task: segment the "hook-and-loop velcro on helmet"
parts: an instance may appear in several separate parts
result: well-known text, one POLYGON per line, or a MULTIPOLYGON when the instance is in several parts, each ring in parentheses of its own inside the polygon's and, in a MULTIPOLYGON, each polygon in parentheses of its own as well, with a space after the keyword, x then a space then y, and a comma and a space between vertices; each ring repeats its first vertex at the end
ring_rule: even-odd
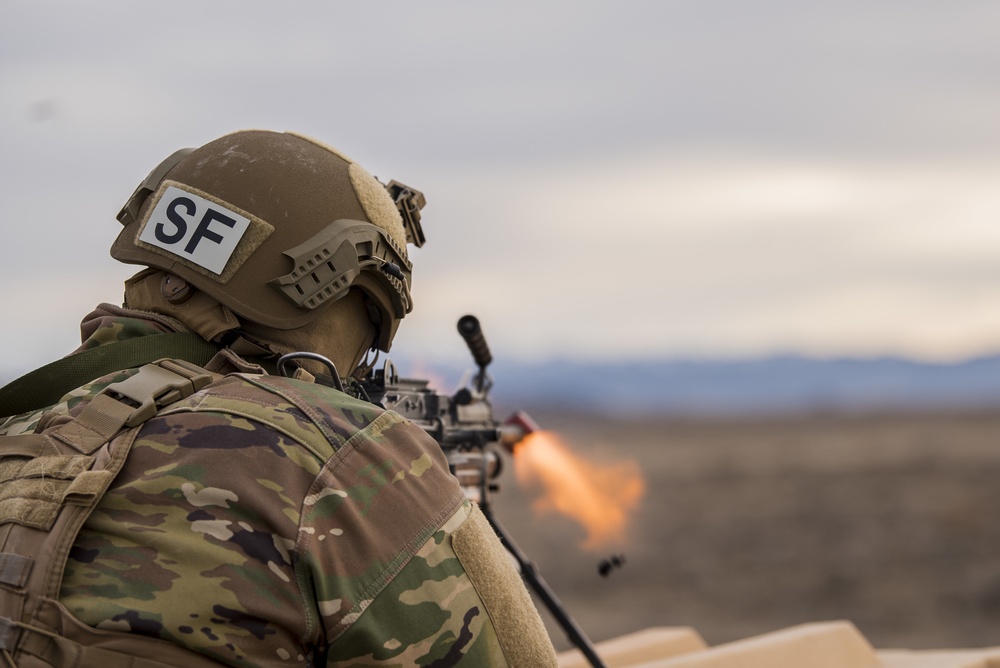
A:
POLYGON ((422 240, 418 211, 424 202, 422 194, 398 183, 392 194, 367 171, 337 150, 303 135, 252 130, 229 134, 199 148, 177 151, 157 167, 138 187, 118 215, 124 227, 110 253, 121 262, 143 265, 173 273, 226 306, 244 320, 280 330, 297 329, 321 316, 325 306, 356 288, 368 295, 370 318, 379 326, 378 347, 387 351, 401 318, 412 309, 411 268, 406 252, 407 239, 422 240))

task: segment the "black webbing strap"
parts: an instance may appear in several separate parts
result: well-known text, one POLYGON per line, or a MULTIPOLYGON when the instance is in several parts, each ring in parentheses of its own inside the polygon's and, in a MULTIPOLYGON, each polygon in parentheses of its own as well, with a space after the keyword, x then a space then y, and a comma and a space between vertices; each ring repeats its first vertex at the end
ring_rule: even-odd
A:
POLYGON ((137 367, 162 358, 179 358, 203 367, 221 348, 192 333, 164 333, 132 338, 79 352, 53 362, 20 377, 0 389, 0 416, 11 416, 53 405, 68 392, 111 372, 137 367))

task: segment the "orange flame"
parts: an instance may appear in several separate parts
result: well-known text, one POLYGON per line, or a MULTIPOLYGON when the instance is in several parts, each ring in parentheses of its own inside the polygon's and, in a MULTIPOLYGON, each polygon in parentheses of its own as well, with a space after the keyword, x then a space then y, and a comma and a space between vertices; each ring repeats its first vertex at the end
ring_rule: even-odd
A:
POLYGON ((603 466, 574 455, 552 432, 538 431, 528 435, 515 446, 514 468, 519 483, 528 486, 542 486, 544 494, 533 503, 535 510, 541 513, 557 511, 577 521, 585 528, 587 535, 582 547, 586 549, 595 549, 624 540, 630 514, 637 506, 645 490, 645 485, 636 463, 631 460, 603 466))

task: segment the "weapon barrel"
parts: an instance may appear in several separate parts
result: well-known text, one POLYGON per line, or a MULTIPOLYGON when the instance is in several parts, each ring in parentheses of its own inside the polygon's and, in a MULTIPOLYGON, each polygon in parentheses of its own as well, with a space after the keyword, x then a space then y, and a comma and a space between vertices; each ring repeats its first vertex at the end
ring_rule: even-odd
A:
POLYGON ((499 437, 499 441, 508 451, 513 452, 515 446, 526 437, 531 434, 540 430, 539 426, 525 411, 517 411, 508 418, 503 424, 498 427, 499 437))
POLYGON ((465 315, 459 319, 457 326, 460 334, 465 341, 476 363, 481 369, 485 369, 492 361, 492 356, 488 346, 483 335, 479 321, 475 316, 469 315, 465 315))

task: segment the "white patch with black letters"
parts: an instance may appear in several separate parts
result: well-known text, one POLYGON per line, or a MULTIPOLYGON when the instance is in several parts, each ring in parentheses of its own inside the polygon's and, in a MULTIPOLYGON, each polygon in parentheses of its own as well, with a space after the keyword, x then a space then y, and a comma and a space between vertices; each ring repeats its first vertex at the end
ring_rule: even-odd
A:
POLYGON ((228 261, 250 225, 249 219, 224 206, 174 186, 167 186, 147 220, 139 240, 167 251, 217 274, 222 274, 228 261))

